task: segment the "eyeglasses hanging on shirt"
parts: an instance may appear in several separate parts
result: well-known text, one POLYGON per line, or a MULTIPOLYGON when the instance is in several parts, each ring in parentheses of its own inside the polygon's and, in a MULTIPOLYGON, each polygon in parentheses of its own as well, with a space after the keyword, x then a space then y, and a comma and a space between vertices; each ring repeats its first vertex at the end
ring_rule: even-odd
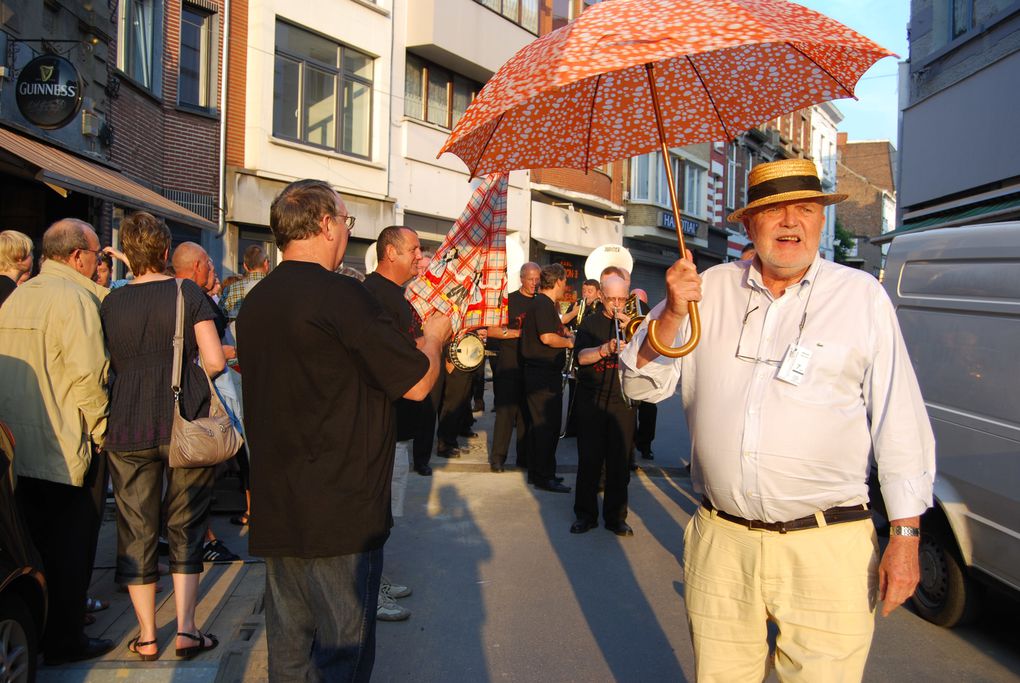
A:
MULTIPOLYGON (((752 356, 741 353, 743 335, 749 318, 760 306, 751 307, 750 305, 756 291, 754 287, 750 289, 736 349, 735 357, 740 360, 753 363, 763 363, 779 368, 777 378, 795 386, 800 384, 807 370, 812 352, 800 344, 807 318, 809 305, 818 276, 810 284, 810 288, 804 305, 796 339, 787 349, 783 358, 777 359, 771 359, 763 358, 758 355, 752 356)), ((761 349, 761 337, 760 334, 757 348, 761 349)))

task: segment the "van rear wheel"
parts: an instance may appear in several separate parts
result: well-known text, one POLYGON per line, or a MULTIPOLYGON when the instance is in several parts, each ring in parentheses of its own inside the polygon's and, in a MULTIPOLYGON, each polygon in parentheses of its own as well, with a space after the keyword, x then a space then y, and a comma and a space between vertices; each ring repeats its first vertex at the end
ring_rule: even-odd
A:
POLYGON ((923 618, 937 625, 948 628, 964 624, 974 616, 976 597, 970 580, 952 538, 937 530, 933 533, 923 531, 919 549, 920 571, 921 575, 920 582, 912 598, 913 604, 923 618))

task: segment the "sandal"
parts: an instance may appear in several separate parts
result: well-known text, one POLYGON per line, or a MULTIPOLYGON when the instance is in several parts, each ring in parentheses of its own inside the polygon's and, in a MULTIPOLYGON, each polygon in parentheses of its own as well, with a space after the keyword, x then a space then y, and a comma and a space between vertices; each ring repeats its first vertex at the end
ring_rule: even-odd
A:
POLYGON ((140 641, 140 634, 128 642, 128 650, 138 656, 141 661, 155 661, 158 659, 159 655, 158 651, 152 654, 146 654, 139 652, 139 648, 157 644, 158 640, 144 641, 140 641))
POLYGON ((89 596, 85 601, 85 611, 89 613, 101 611, 109 608, 110 604, 100 599, 89 596))
POLYGON ((230 523, 239 526, 247 526, 249 522, 248 514, 244 514, 236 516, 230 518, 230 523))
POLYGON ((182 658, 191 658, 205 651, 213 649, 218 645, 218 640, 213 634, 204 634, 197 630, 196 634, 192 634, 184 632, 177 632, 177 637, 185 637, 199 643, 199 645, 185 648, 176 648, 176 656, 182 658), (210 645, 206 646, 205 641, 206 637, 210 640, 210 645))

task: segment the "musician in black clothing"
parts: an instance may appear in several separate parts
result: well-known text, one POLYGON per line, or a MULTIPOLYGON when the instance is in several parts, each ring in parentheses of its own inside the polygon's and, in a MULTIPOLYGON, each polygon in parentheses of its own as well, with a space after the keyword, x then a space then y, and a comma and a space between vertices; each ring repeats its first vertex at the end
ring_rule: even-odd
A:
POLYGON ((523 375, 520 367, 518 343, 524 321, 535 299, 539 282, 541 267, 530 261, 522 266, 520 272, 521 288, 508 296, 508 322, 505 327, 488 327, 488 339, 498 345, 498 355, 494 364, 493 388, 496 413, 490 459, 490 467, 493 472, 504 471, 511 435, 515 428, 517 433, 516 448, 516 465, 523 468, 528 466, 528 447, 527 412, 524 394, 523 375))
POLYGON ((563 327, 556 302, 564 295, 566 287, 565 271, 562 265, 553 263, 543 267, 540 276, 539 291, 525 320, 520 347, 530 426, 529 481, 542 490, 565 493, 571 490, 555 478, 555 454, 562 417, 562 372, 565 360, 565 349, 573 348, 574 336, 563 327))
POLYGON ((616 328, 621 322, 622 309, 627 299, 627 285, 622 278, 611 276, 603 281, 603 307, 597 315, 585 316, 576 336, 578 393, 575 408, 581 428, 578 434, 579 460, 574 508, 576 520, 571 527, 571 533, 584 533, 598 525, 598 485, 604 463, 606 476, 602 515, 606 528, 621 536, 634 534, 627 522, 627 490, 630 479, 629 461, 635 424, 635 408, 631 407, 622 394, 618 371, 618 345, 616 328))

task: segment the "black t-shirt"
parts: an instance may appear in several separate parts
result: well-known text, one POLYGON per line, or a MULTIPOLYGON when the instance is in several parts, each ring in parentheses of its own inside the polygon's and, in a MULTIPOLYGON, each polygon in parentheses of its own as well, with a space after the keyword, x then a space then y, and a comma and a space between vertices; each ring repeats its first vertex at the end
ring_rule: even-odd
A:
MULTIPOLYGON (((420 319, 404 295, 404 288, 374 271, 365 278, 364 285, 376 298, 383 308, 396 323, 397 328, 413 343, 416 337, 422 336, 420 319)), ((421 402, 400 398, 395 402, 396 424, 396 440, 403 441, 414 438, 420 414, 421 402)))
POLYGON ((392 428, 393 402, 416 384, 427 371, 429 361, 404 335, 397 333, 392 320, 359 281, 331 272, 314 263, 284 261, 248 294, 237 319, 239 361, 242 369, 246 435, 252 462, 252 511, 250 552, 262 556, 326 557, 364 552, 383 546, 391 526, 390 493, 395 435, 392 428))
MULTIPOLYGON (((600 405, 611 403, 624 403, 620 388, 618 370, 618 355, 612 354, 590 365, 577 365, 577 379, 579 388, 589 395, 594 394, 595 401, 600 405)), ((575 341, 575 354, 585 349, 597 347, 615 337, 614 327, 615 321, 600 313, 589 317, 585 317, 577 333, 575 341)))
MULTIPOLYGON (((507 328, 521 330, 531 307, 536 300, 536 296, 527 296, 518 291, 508 294, 508 319, 507 328)), ((519 338, 498 340, 498 359, 497 366, 501 372, 518 368, 519 338)))
MULTIPOLYGON (((585 318, 592 316, 599 312, 601 307, 601 302, 597 299, 595 299, 592 304, 586 304, 585 309, 583 314, 585 318)), ((576 316, 567 325, 569 329, 576 331, 580 324, 576 316)), ((578 308, 583 299, 579 299, 573 303, 570 310, 574 310, 578 308)))
POLYGON ((16 282, 12 279, 6 276, 0 275, 0 305, 14 292, 17 286, 16 282))
POLYGON ((560 333, 563 329, 557 305, 547 296, 541 293, 536 296, 525 320, 520 345, 522 362, 525 367, 544 368, 562 368, 565 362, 565 349, 550 347, 541 342, 540 335, 550 333, 560 333))

